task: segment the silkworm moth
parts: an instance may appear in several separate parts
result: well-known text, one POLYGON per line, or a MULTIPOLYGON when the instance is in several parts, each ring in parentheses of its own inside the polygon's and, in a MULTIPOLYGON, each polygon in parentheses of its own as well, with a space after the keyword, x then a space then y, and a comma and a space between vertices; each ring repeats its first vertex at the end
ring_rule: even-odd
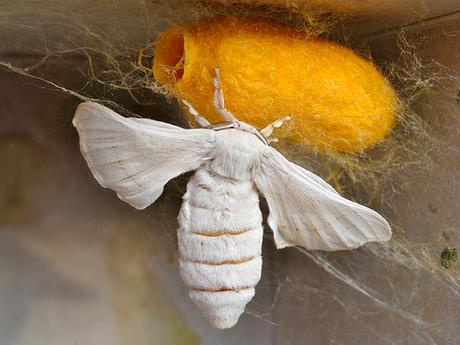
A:
POLYGON ((190 113, 202 128, 185 129, 166 123, 144 118, 125 118, 102 105, 92 102, 81 103, 77 108, 73 123, 79 133, 81 151, 92 173, 101 186, 114 190, 119 198, 137 209, 144 209, 160 197, 168 181, 186 172, 195 171, 188 183, 178 218, 178 238, 180 275, 188 288, 190 297, 214 327, 227 328, 234 326, 255 293, 255 288, 261 277, 261 251, 263 232, 258 192, 264 196, 269 208, 268 225, 273 232, 275 245, 278 249, 291 246, 301 246, 307 249, 332 251, 356 248, 369 241, 386 241, 391 237, 391 229, 387 221, 377 212, 342 197, 324 180, 305 169, 289 161, 270 145, 272 131, 290 118, 285 117, 260 130, 235 118, 225 107, 223 93, 219 81, 219 72, 216 68, 214 82, 214 105, 225 122, 212 125, 185 101, 190 113))

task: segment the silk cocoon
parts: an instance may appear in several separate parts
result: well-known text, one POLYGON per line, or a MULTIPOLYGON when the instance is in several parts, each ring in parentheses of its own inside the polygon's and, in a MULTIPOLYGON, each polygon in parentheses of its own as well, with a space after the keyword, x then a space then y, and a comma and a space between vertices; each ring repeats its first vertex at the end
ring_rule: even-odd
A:
POLYGON ((294 118, 292 128, 287 135, 289 139, 322 151, 343 152, 355 152, 360 151, 383 139, 394 125, 397 100, 395 93, 389 83, 371 62, 359 56, 349 49, 327 40, 312 37, 305 33, 275 23, 258 20, 226 17, 214 19, 191 27, 176 26, 162 33, 157 41, 153 70, 156 79, 167 87, 179 98, 184 98, 191 102, 198 112, 213 122, 220 122, 219 117, 213 106, 213 67, 220 67, 222 87, 225 93, 226 107, 239 119, 260 128, 285 115, 290 115, 294 118))

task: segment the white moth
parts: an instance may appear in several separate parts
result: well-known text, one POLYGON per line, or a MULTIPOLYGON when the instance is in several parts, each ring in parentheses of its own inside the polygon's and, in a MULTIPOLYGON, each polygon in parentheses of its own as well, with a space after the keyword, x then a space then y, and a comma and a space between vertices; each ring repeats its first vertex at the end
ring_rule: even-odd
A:
POLYGON ((268 144, 271 131, 289 118, 281 119, 260 131, 246 123, 237 120, 224 106, 223 93, 219 86, 219 74, 216 68, 214 104, 226 123, 211 125, 186 102, 197 123, 206 128, 196 129, 184 129, 170 124, 148 119, 122 117, 104 106, 91 102, 82 103, 77 108, 73 123, 79 132, 81 151, 97 181, 104 187, 114 190, 119 198, 137 209, 143 209, 150 205, 162 194, 164 185, 173 178, 188 171, 195 171, 188 184, 178 219, 178 242, 180 258, 180 273, 192 299, 212 325, 218 328, 229 328, 236 324, 246 305, 253 297, 261 275, 262 216, 259 206, 258 190, 265 198, 269 207, 268 225, 273 230, 276 247, 301 246, 307 249, 332 251, 356 248, 369 241, 386 241, 391 237, 391 229, 386 220, 375 211, 341 197, 332 187, 319 177, 286 159, 268 144))

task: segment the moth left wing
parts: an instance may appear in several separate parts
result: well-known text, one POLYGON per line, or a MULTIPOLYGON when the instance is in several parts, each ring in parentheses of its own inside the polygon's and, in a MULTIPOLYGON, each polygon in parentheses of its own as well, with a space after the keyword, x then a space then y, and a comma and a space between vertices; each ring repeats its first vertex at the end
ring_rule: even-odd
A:
POLYGON ((185 129, 169 124, 149 119, 131 118, 125 118, 104 106, 93 102, 84 102, 78 106, 72 124, 77 128, 80 138, 80 145, 81 151, 91 171, 96 179, 103 187, 112 189, 116 192, 119 198, 137 209, 143 209, 155 201, 162 193, 164 185, 171 179, 188 171, 195 170, 210 158, 215 139, 214 132, 206 129, 185 129))
POLYGON ((319 177, 297 165, 290 162, 276 150, 267 146, 261 153, 260 168, 255 177, 255 182, 259 190, 266 198, 269 208, 268 224, 273 231, 275 243, 278 248, 298 245, 313 250, 340 250, 356 248, 369 241, 382 241, 389 240, 391 236, 391 228, 387 221, 375 211, 340 196, 332 187, 319 177))

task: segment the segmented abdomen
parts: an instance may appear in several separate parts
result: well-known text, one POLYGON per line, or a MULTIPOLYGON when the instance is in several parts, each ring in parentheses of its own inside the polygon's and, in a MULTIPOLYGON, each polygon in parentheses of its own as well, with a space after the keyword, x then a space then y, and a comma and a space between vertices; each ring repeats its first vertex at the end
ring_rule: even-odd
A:
POLYGON ((231 328, 238 320, 246 305, 254 295, 254 288, 260 279, 262 262, 261 251, 263 232, 261 223, 262 219, 257 191, 251 181, 240 181, 216 175, 205 169, 199 169, 189 181, 179 216, 178 240, 180 259, 180 272, 183 280, 190 290, 190 296, 206 317, 216 328, 231 328))

